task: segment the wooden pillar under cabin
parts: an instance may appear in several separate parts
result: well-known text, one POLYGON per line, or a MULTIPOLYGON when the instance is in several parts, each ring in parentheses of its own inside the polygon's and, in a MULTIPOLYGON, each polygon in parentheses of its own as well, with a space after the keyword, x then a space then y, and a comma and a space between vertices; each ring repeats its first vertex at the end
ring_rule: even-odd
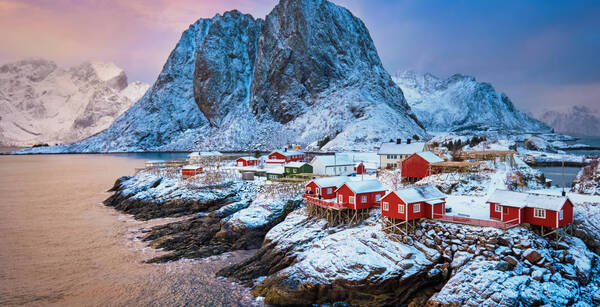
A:
POLYGON ((544 227, 542 224, 541 229, 541 235, 544 236, 544 227))

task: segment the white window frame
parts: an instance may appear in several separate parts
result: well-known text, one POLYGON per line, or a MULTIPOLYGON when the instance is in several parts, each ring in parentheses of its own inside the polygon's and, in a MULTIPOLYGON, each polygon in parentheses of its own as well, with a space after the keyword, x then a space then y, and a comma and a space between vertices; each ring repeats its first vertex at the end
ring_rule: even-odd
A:
POLYGON ((315 193, 316 194, 320 194, 320 188, 316 188, 315 193))
POLYGON ((546 210, 544 209, 538 208, 534 208, 533 214, 535 218, 541 218, 545 219, 546 217, 546 210))
POLYGON ((367 197, 366 195, 362 195, 361 198, 361 203, 367 203, 367 197))
POLYGON ((389 211, 389 203, 387 202, 383 202, 382 205, 383 210, 385 211, 389 211))
POLYGON ((308 193, 309 192, 311 192, 311 188, 309 185, 307 188, 308 193))
POLYGON ((413 212, 415 213, 419 213, 420 211, 420 203, 417 203, 413 205, 413 212))
POLYGON ((559 211, 559 220, 561 220, 561 222, 564 218, 564 213, 562 209, 559 211))
POLYGON ((349 203, 351 204, 355 204, 355 197, 353 196, 349 196, 349 203))
POLYGON ((398 213, 402 213, 402 215, 405 211, 404 212, 405 208, 405 205, 403 204, 399 204, 398 207, 398 213))
POLYGON ((495 212, 502 212, 502 209, 500 205, 499 204, 495 204, 495 212))
POLYGON ((343 195, 338 195, 338 201, 339 203, 343 203, 343 195))

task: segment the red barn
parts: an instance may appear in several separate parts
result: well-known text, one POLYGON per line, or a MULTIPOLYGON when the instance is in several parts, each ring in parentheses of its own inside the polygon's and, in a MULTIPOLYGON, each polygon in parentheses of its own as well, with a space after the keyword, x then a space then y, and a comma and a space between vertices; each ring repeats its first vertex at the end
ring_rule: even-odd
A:
POLYGON ((386 193, 386 189, 376 178, 371 180, 357 181, 350 181, 343 184, 339 187, 336 193, 337 198, 337 202, 346 208, 353 209, 362 209, 371 208, 377 206, 380 200, 386 193))
POLYGON ((358 163, 354 168, 354 172, 359 175, 362 174, 366 173, 366 168, 362 162, 360 163, 358 163))
POLYGON ((273 152, 268 155, 268 160, 265 162, 268 164, 283 164, 291 162, 302 161, 305 159, 305 153, 295 150, 289 150, 285 149, 283 150, 278 150, 273 152))
POLYGON ((347 181, 349 180, 349 177, 343 176, 338 176, 336 177, 325 177, 311 180, 305 187, 306 194, 323 199, 336 199, 336 190, 347 181))
POLYGON ((253 166, 257 166, 259 160, 256 158, 248 156, 244 157, 241 157, 236 160, 236 166, 240 167, 253 166))
POLYGON ((444 215, 445 211, 445 201, 446 195, 433 186, 427 185, 393 191, 385 195, 381 201, 382 216, 408 221, 423 218, 432 218, 444 215))
POLYGON ((415 153, 410 156, 403 161, 402 162, 401 176, 404 179, 415 182, 430 175, 430 166, 432 163, 443 162, 444 160, 431 152, 427 151, 415 153))
POLYGON ((490 218, 513 224, 527 223, 532 225, 543 226, 551 228, 558 228, 566 226, 573 222, 573 204, 568 197, 551 195, 528 193, 516 192, 504 190, 496 190, 489 198, 488 203, 490 206, 490 218))
POLYGON ((203 172, 203 168, 201 166, 197 165, 189 165, 182 167, 181 174, 183 178, 193 177, 194 176, 203 172))

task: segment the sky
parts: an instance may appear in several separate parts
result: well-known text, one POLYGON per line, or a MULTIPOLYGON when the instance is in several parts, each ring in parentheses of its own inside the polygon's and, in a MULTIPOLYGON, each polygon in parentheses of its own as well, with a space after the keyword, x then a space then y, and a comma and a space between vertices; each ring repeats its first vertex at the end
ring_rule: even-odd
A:
MULTIPOLYGON (((565 109, 574 105, 583 105, 600 110, 600 1, 524 1, 366 0, 333 0, 363 20, 370 32, 385 68, 393 75, 406 70, 432 74, 445 78, 457 73, 472 75, 478 80, 491 83, 496 89, 507 94, 519 109, 536 113, 548 109, 565 109)), ((263 19, 278 1, 272 0, 227 0, 217 1, 195 0, 0 0, 0 64, 30 57, 43 57, 63 66, 72 66, 88 60, 113 62, 126 71, 130 81, 140 80, 150 84, 154 82, 169 54, 185 29, 199 18, 210 18, 233 8, 263 19)))

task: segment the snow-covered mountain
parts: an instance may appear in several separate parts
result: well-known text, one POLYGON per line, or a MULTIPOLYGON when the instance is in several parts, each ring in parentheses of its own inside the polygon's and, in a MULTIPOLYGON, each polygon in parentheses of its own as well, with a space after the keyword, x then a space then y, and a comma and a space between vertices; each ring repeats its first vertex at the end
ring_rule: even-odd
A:
POLYGON ((457 74, 445 79, 441 79, 431 74, 419 75, 411 71, 396 74, 394 81, 400 86, 411 108, 418 118, 428 131, 460 132, 469 131, 538 132, 549 132, 551 128, 529 116, 516 108, 508 97, 503 93, 499 93, 488 83, 478 82, 473 77, 457 74))
POLYGON ((557 111, 553 110, 544 112, 542 114, 536 115, 536 118, 554 128, 556 132, 570 134, 585 136, 600 136, 600 111, 589 108, 585 106, 574 106, 566 112, 557 111))
POLYGON ((332 139, 324 149, 365 149, 393 138, 406 138, 414 135, 425 136, 426 132, 411 111, 401 91, 383 67, 368 31, 362 21, 343 8, 324 0, 281 0, 263 21, 236 11, 227 12, 210 19, 200 19, 186 30, 168 59, 156 82, 143 98, 121 116, 106 131, 64 149, 68 151, 145 151, 190 150, 198 148, 233 149, 271 148, 293 143, 316 146, 317 142, 327 137, 332 139))
POLYGON ((126 73, 113 64, 99 63, 86 63, 67 69, 60 68, 53 62, 42 59, 28 59, 0 66, 0 144, 12 146, 29 146, 41 143, 70 143, 92 135, 105 129, 121 114, 143 95, 149 86, 139 82, 128 83, 126 73))

